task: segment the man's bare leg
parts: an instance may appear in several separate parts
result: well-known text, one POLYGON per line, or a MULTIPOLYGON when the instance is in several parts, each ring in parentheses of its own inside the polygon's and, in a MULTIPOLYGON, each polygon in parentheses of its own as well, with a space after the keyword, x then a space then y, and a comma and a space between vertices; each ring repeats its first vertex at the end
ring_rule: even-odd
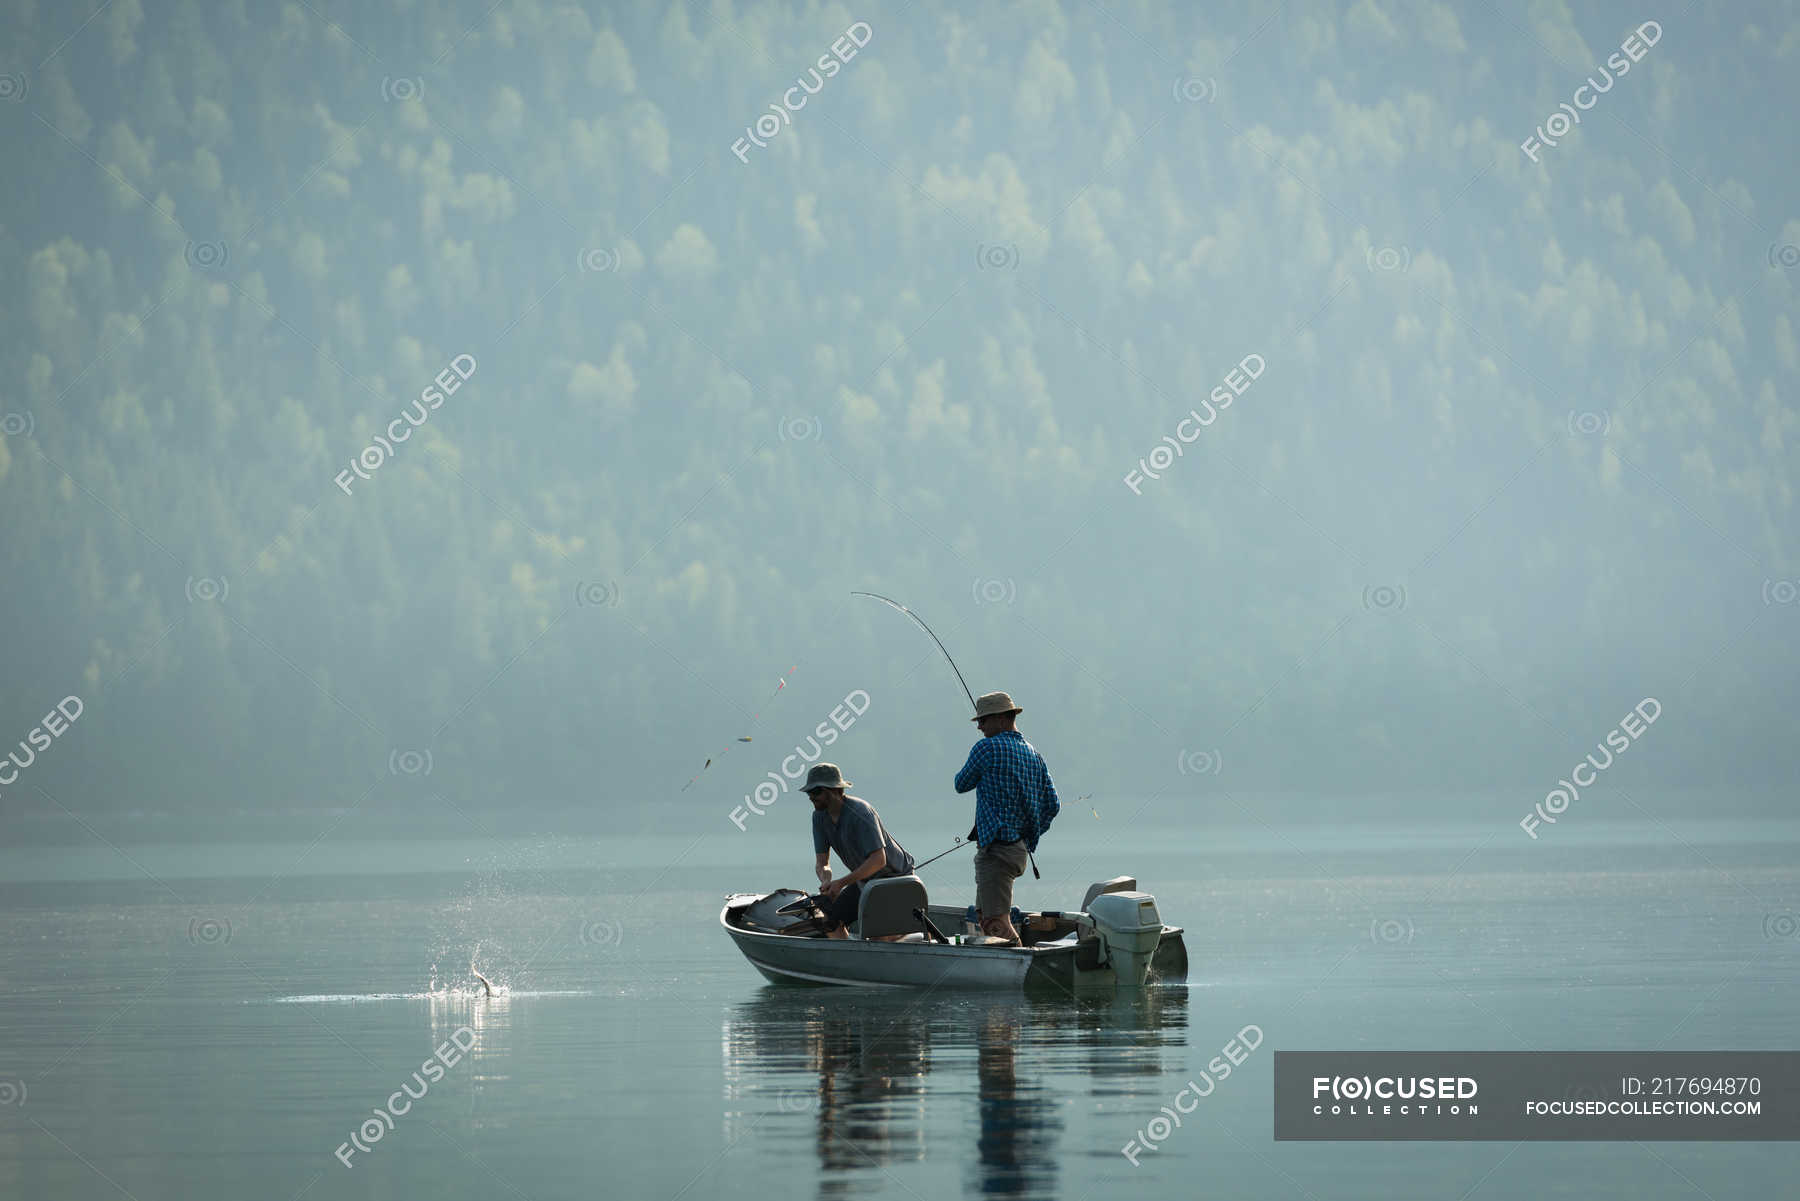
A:
POLYGON ((1003 914, 990 917, 985 915, 981 920, 981 928, 984 935, 1005 939, 1014 944, 1021 944, 1018 933, 1011 923, 1009 915, 1003 914))

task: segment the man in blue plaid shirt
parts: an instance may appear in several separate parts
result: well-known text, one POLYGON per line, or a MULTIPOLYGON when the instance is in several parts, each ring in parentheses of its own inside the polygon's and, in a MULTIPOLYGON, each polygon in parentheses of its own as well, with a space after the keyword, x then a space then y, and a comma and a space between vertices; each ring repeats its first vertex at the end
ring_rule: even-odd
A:
POLYGON ((1061 807, 1043 757, 1015 730, 1015 716, 1022 711, 1005 692, 993 692, 977 699, 975 721, 982 734, 953 783, 958 794, 974 790, 977 796, 975 827, 969 836, 979 844, 975 855, 976 905, 983 933, 1018 946, 1020 939, 1011 922, 1013 881, 1022 875, 1031 853, 1061 807))

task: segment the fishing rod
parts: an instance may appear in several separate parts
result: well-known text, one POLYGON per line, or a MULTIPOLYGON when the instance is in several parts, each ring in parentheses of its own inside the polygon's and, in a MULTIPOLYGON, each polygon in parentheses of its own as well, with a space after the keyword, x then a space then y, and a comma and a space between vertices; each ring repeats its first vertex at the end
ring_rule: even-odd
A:
POLYGON ((969 841, 960 839, 953 847, 925 861, 915 864, 913 871, 915 875, 922 868, 942 858, 965 845, 970 845, 969 841))
POLYGON ((943 644, 918 615, 904 605, 890 598, 869 592, 852 591, 851 596, 864 596, 879 600, 904 613, 920 626, 933 640, 950 664, 964 690, 972 709, 976 707, 974 698, 959 670, 943 644))
MULTIPOLYGON (((904 613, 920 626, 933 640, 943 654, 955 673, 971 705, 972 710, 976 708, 975 699, 949 653, 942 643, 921 618, 908 607, 888 597, 870 592, 852 591, 852 596, 863 596, 878 600, 904 613)), ((1034 855, 1028 849, 1028 858, 1035 879, 1041 879, 1041 875, 1036 864, 1034 855)), ((927 863, 931 862, 950 852, 946 851, 927 863)))

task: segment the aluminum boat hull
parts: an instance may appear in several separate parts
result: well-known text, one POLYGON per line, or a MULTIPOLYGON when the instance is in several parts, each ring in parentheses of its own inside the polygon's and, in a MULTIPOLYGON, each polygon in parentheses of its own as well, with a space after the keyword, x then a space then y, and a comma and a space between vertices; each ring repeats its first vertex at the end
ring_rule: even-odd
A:
MULTIPOLYGON (((758 893, 729 896, 720 915, 721 924, 751 964, 773 983, 901 988, 1023 990, 1073 993, 1185 981, 1187 964, 1182 928, 1165 925, 1145 981, 1118 981, 1097 956, 1094 942, 1063 941, 1024 947, 990 947, 913 942, 886 942, 799 936, 749 928, 733 918, 762 897, 758 893)), ((962 910, 932 905, 931 916, 942 930, 961 930, 962 910)))

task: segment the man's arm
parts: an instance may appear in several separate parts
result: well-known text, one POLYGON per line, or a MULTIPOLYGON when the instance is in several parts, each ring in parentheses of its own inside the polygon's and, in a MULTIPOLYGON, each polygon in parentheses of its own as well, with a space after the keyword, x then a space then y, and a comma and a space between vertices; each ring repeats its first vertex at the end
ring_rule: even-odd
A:
POLYGON ((885 848, 878 846, 857 868, 848 875, 828 882, 824 887, 827 895, 835 899, 843 889, 852 884, 857 884, 878 874, 886 864, 885 848))
POLYGON ((886 858, 885 847, 878 846, 848 877, 848 883, 858 883, 871 878, 880 872, 886 866, 886 858))
POLYGON ((968 792, 976 788, 981 776, 981 768, 979 763, 980 753, 987 740, 984 738, 976 743, 972 748, 963 768, 958 771, 954 779, 954 789, 959 794, 968 792))
POLYGON ((815 863, 815 873, 823 887, 829 884, 831 877, 829 866, 830 847, 822 813, 815 811, 812 816, 811 828, 816 856, 815 863))

